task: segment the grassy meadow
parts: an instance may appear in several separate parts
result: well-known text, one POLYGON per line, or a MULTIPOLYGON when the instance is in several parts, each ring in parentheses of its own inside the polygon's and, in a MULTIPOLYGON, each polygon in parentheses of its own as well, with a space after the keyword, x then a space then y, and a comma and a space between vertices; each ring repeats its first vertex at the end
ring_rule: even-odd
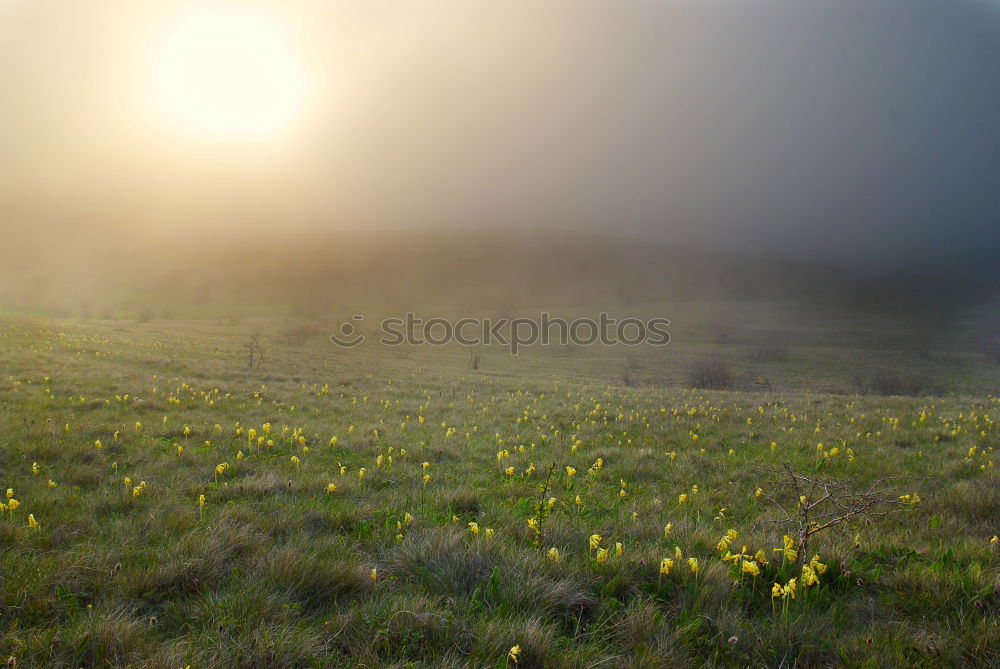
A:
MULTIPOLYGON (((716 336, 711 325, 671 328, 674 342, 658 351, 639 349, 633 378, 621 378, 622 350, 529 349, 515 359, 499 350, 484 351, 477 371, 462 347, 338 350, 320 334, 299 345, 284 340, 281 322, 263 325, 267 356, 259 368, 248 368, 243 350, 248 324, 201 321, 70 320, 0 314, 0 490, 6 491, 0 522, 0 654, 18 667, 278 668, 283 667, 779 667, 1000 666, 1000 480, 997 476, 995 371, 974 353, 918 355, 883 346, 879 323, 835 321, 801 334, 782 357, 748 362, 752 344, 716 336), (853 377, 880 364, 933 378, 917 397, 857 394, 853 377), (724 391, 687 389, 684 369, 709 353, 737 359, 737 375, 755 381, 724 391), (820 529, 860 500, 868 506, 845 521, 820 529), (861 331, 850 343, 827 333, 861 331), (802 514, 810 540, 802 546, 802 514)), ((746 307, 766 324, 764 307, 746 307)))

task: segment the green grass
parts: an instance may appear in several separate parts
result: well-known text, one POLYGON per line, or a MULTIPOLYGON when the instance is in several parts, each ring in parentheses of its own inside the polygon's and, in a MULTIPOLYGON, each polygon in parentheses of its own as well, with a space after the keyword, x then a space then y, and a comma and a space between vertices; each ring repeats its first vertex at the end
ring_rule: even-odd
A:
POLYGON ((0 653, 17 657, 18 667, 504 667, 515 644, 520 667, 807 666, 995 666, 1000 664, 1000 556, 989 540, 1000 531, 1000 482, 993 467, 1000 403, 956 373, 959 391, 947 397, 865 397, 821 392, 844 382, 851 369, 886 355, 816 342, 773 368, 773 393, 691 391, 663 381, 661 371, 723 348, 676 337, 668 352, 649 352, 635 387, 613 382, 620 351, 530 351, 515 359, 487 351, 482 372, 470 371, 463 349, 418 350, 409 356, 370 346, 346 353, 318 340, 297 348, 271 340, 263 369, 247 369, 239 351, 248 328, 203 322, 131 323, 62 321, 5 316, 0 325, 0 488, 12 488, 21 506, 1 519, 0 653), (771 586, 801 573, 772 550, 792 528, 761 522, 778 514, 755 490, 786 496, 759 469, 788 463, 802 472, 861 483, 901 475, 896 493, 920 495, 919 504, 815 536, 811 549, 829 566, 816 587, 799 586, 796 599, 772 602, 771 586), (715 547, 728 528, 740 533, 735 543, 768 555, 760 577, 739 576, 715 547), (700 561, 696 576, 683 561, 662 577, 658 565, 677 550, 700 561), (611 557, 598 564, 587 540, 597 532, 611 557), (274 445, 248 443, 247 430, 262 434, 269 422, 274 445), (832 459, 817 455, 817 442, 842 452, 832 459), (541 516, 540 537, 527 523, 541 516))

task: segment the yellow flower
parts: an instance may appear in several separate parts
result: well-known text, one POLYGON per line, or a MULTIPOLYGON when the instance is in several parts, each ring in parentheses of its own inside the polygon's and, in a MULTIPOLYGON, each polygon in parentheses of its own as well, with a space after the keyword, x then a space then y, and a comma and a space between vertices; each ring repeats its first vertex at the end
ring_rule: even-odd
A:
POLYGON ((567 465, 565 469, 568 477, 573 477, 577 472, 577 471, 574 467, 567 465))
POLYGON ((688 498, 688 493, 684 493, 679 495, 678 502, 680 504, 684 504, 686 503, 688 498))
POLYGON ((671 569, 674 565, 674 561, 667 558, 662 558, 660 564, 659 570, 661 575, 668 575, 671 569))
POLYGON ((990 541, 991 545, 997 545, 1000 540, 997 535, 994 535, 990 541))
POLYGON ((620 542, 616 542, 615 545, 615 551, 616 555, 621 556, 623 553, 623 544, 620 542))
POLYGON ((595 550, 599 548, 602 537, 598 534, 595 533, 589 537, 589 546, 590 550, 595 550))
POLYGON ((200 508, 204 508, 205 506, 205 495, 200 493, 198 502, 200 508))
POLYGON ((819 584, 819 580, 814 569, 808 565, 803 565, 802 570, 802 581, 804 586, 809 587, 819 584))
POLYGON ((49 479, 48 482, 48 486, 49 488, 53 488, 57 487, 57 485, 53 480, 49 479))
POLYGON ((820 562, 820 557, 817 553, 810 561, 809 565, 816 573, 821 574, 825 573, 827 566, 826 564, 820 562))
POLYGON ((597 563, 604 563, 608 559, 609 551, 606 549, 601 548, 597 550, 596 559, 597 563))
POLYGON ((688 559, 688 565, 691 571, 695 574, 697 574, 699 570, 699 565, 697 557, 692 557, 688 559))
POLYGON ((333 482, 329 483, 326 489, 327 494, 331 494, 336 491, 337 487, 333 482))
POLYGON ((796 598, 796 578, 791 578, 783 589, 783 597, 791 596, 792 600, 796 598))
POLYGON ((783 597, 784 592, 782 586, 776 582, 772 588, 772 598, 783 597))
POLYGON ((27 519, 28 527, 32 529, 38 529, 39 525, 34 518, 33 514, 29 514, 27 519))
POLYGON ((672 523, 668 522, 664 528, 664 538, 669 538, 670 535, 672 531, 672 523))
POLYGON ((17 509, 20 504, 18 500, 13 498, 10 498, 7 503, 7 507, 10 512, 12 512, 17 509))
POLYGON ((32 473, 36 475, 40 473, 37 462, 33 462, 32 467, 32 473))
POLYGON ((95 442, 95 446, 97 449, 101 449, 103 448, 102 444, 100 440, 96 440, 95 442))
POLYGON ((527 520, 527 524, 529 528, 536 532, 539 532, 539 521, 537 517, 532 517, 527 520))
POLYGON ((681 548, 679 546, 675 546, 675 559, 679 562, 683 561, 683 556, 681 548))
POLYGON ((548 558, 554 562, 559 562, 560 558, 560 553, 557 547, 553 547, 548 550, 548 558))
POLYGON ((141 431, 142 427, 142 426, 141 422, 136 422, 134 426, 136 432, 137 432, 141 431))
POLYGON ((775 552, 783 553, 783 558, 790 562, 794 562, 797 559, 798 555, 795 549, 795 541, 789 536, 785 535, 783 538, 783 548, 776 548, 772 550, 775 552))
POLYGON ((758 566, 756 562, 744 560, 742 564, 742 572, 749 573, 755 577, 760 575, 760 571, 758 566))
POLYGON ((469 522, 468 525, 470 532, 474 535, 478 535, 479 533, 479 528, 478 523, 474 522, 469 522))
POLYGON ((486 528, 485 532, 485 536, 487 540, 488 540, 492 539, 495 534, 495 530, 492 528, 486 528))
POLYGON ((370 572, 370 577, 373 582, 377 581, 377 568, 372 568, 370 572))
POLYGON ((508 659, 514 662, 515 665, 519 663, 518 657, 521 652, 521 648, 518 644, 511 647, 508 653, 508 659))
POLYGON ((760 498, 763 494, 764 490, 763 492, 762 488, 757 488, 755 492, 755 498, 760 498))

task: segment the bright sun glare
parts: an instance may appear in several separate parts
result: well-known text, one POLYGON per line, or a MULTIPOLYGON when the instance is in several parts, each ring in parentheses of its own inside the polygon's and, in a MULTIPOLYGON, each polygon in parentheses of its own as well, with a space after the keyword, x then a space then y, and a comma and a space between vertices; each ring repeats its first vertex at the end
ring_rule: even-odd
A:
POLYGON ((290 124, 298 114, 305 88, 305 76, 301 62, 296 56, 287 28, 278 15, 250 3, 196 3, 169 20, 154 46, 152 81, 156 111, 173 125, 211 137, 236 138, 272 136, 290 124))

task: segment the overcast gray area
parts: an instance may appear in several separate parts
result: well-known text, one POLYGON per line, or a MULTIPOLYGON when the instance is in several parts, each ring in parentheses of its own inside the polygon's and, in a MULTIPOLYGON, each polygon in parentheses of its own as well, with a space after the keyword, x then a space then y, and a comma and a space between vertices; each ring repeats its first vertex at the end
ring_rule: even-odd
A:
POLYGON ((285 2, 277 5, 288 17, 309 84, 300 116, 279 140, 246 145, 178 137, 147 113, 148 48, 178 2, 3 0, 0 4, 0 228, 7 251, 41 231, 78 235, 164 235, 178 239, 208 233, 503 227, 589 231, 611 236, 851 264, 881 263, 931 269, 990 270, 1000 239, 1000 3, 955 0, 446 1, 285 2))

